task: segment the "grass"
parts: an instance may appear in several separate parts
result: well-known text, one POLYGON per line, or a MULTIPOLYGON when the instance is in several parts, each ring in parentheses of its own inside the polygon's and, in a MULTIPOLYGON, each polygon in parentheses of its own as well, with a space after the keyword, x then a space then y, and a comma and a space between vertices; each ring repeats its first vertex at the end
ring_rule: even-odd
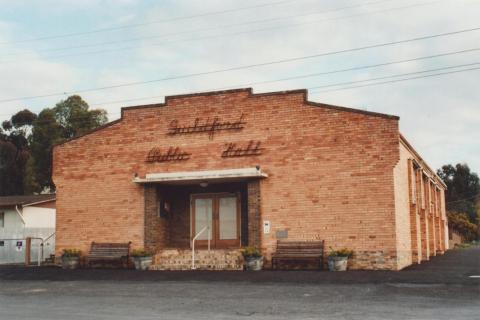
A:
POLYGON ((469 248, 473 246, 477 246, 480 245, 480 242, 478 241, 472 240, 474 241, 462 243, 460 244, 456 244, 454 248, 457 249, 462 249, 469 248))

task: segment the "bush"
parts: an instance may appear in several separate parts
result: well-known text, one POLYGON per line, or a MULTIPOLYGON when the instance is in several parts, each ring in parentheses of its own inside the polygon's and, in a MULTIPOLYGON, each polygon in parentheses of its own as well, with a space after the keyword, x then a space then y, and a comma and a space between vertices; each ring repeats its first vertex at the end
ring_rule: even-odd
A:
POLYGON ((143 249, 133 249, 131 255, 133 257, 148 257, 153 255, 153 253, 151 251, 143 249))
POLYGON ((330 246, 330 250, 331 250, 328 256, 331 257, 351 257, 353 254, 353 250, 347 248, 343 248, 338 250, 333 250, 330 246))
POLYGON ((465 213, 452 212, 448 212, 447 214, 449 227, 458 232, 462 237, 465 241, 470 241, 476 238, 478 233, 478 226, 471 222, 468 217, 465 213))
POLYGON ((80 257, 81 255, 81 250, 74 248, 63 249, 62 257, 80 257))
POLYGON ((245 247, 242 251, 242 254, 244 258, 257 258, 262 256, 262 253, 257 248, 252 246, 247 246, 249 247, 245 247))

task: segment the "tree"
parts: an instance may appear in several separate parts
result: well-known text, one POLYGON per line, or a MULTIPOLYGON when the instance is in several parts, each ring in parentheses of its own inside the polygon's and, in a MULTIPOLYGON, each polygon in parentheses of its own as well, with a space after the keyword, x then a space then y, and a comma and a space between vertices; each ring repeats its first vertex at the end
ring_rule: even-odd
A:
POLYGON ((458 231, 467 240, 472 240, 477 237, 480 237, 480 179, 476 173, 471 172, 467 164, 457 164, 455 167, 449 164, 444 166, 436 172, 448 186, 445 195, 447 212, 449 224, 452 228, 458 231))
POLYGON ((3 129, 0 133, 0 195, 6 195, 23 194, 25 190, 24 181, 26 165, 30 157, 29 143, 27 137, 28 132, 36 118, 35 114, 25 109, 12 116, 10 120, 6 120, 2 124, 3 129))
POLYGON ((22 110, 13 115, 10 120, 3 121, 0 130, 0 195, 32 194, 46 190, 53 191, 55 187, 51 177, 52 173, 52 150, 54 145, 86 133, 107 122, 106 111, 101 109, 89 110, 88 104, 77 94, 59 102, 52 108, 46 108, 37 115, 27 109, 22 110))
POLYGON ((79 95, 74 95, 56 104, 53 110, 57 122, 63 129, 63 138, 68 139, 81 135, 94 129, 101 125, 105 124, 108 120, 106 115, 106 111, 101 109, 90 110, 88 105, 79 95))
POLYGON ((461 212, 466 213, 469 217, 471 222, 475 222, 477 215, 477 211, 475 205, 477 199, 480 199, 480 180, 477 174, 470 171, 470 169, 467 164, 462 164, 458 163, 455 167, 450 164, 442 166, 442 168, 437 171, 437 173, 447 185, 447 189, 445 194, 446 206, 446 210, 454 212, 461 212))
MULTIPOLYGON (((33 171, 35 175, 34 181, 39 191, 45 188, 54 189, 54 185, 51 178, 52 174, 52 150, 54 145, 63 141, 64 139, 63 128, 57 123, 53 109, 48 109, 48 108, 41 111, 32 129, 31 143, 31 147, 33 159, 33 171)), ((32 189, 36 188, 32 185, 32 189)))
POLYGON ((37 115, 27 109, 18 112, 14 115, 12 116, 10 121, 13 127, 17 129, 21 129, 23 128, 32 126, 37 117, 37 115))
POLYGON ((108 121, 105 110, 99 109, 89 110, 89 106, 79 95, 74 95, 57 103, 53 109, 47 108, 41 111, 33 126, 31 138, 31 147, 34 160, 34 165, 35 178, 33 182, 37 183, 39 188, 54 190, 55 186, 52 180, 52 154, 53 146, 64 141, 84 134, 104 124, 108 121))

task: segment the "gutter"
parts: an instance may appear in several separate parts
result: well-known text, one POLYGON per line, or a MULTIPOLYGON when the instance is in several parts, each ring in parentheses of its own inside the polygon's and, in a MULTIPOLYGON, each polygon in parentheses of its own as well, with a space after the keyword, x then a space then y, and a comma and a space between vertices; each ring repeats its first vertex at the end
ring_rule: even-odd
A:
POLYGON ((26 223, 24 217, 21 211, 19 210, 18 205, 15 205, 15 209, 22 221, 25 226, 26 223))
POLYGON ((35 206, 34 205, 50 202, 53 201, 56 201, 56 198, 54 198, 52 199, 44 200, 31 203, 25 204, 21 207, 35 206))

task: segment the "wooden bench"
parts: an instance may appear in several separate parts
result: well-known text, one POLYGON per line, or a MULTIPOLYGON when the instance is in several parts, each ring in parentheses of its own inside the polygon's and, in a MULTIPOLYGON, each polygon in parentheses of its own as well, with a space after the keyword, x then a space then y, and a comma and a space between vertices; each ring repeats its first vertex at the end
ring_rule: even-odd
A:
POLYGON ((272 256, 272 268, 277 270, 279 262, 292 262, 297 264, 300 262, 308 262, 313 263, 321 269, 323 268, 324 245, 324 241, 294 241, 278 240, 277 243, 276 252, 272 256))
POLYGON ((130 248, 131 242, 125 243, 100 243, 92 242, 90 252, 86 258, 87 266, 90 266, 94 263, 120 263, 123 267, 127 267, 129 263, 130 253, 130 248))

